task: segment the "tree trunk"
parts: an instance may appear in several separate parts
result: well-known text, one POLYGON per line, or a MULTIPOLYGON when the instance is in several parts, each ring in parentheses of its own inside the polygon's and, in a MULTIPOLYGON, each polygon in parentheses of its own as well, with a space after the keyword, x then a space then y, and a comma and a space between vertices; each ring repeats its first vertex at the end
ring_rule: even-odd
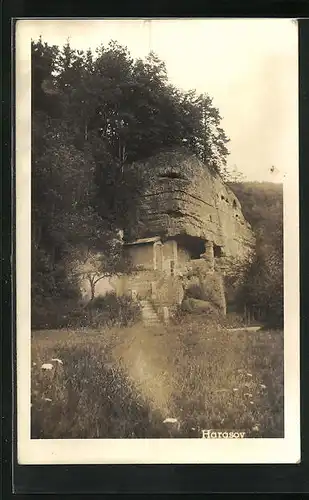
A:
POLYGON ((94 299, 95 297, 95 282, 93 280, 89 280, 90 286, 91 296, 90 301, 91 303, 94 299))

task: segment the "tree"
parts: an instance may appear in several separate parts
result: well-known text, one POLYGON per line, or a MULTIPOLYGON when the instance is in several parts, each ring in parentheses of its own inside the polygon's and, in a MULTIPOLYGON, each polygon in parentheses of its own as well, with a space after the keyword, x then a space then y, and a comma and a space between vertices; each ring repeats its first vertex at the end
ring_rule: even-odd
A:
POLYGON ((90 287, 91 294, 90 303, 95 297, 95 292, 97 283, 105 278, 130 272, 133 268, 129 258, 123 252, 123 247, 121 238, 117 237, 105 241, 100 247, 100 251, 95 251, 94 246, 85 242, 73 251, 67 264, 67 268, 70 269, 70 275, 72 280, 80 283, 81 280, 87 280, 90 287))
POLYGON ((224 181, 233 185, 243 183, 245 182, 245 175, 240 171, 236 165, 234 165, 231 167, 225 166, 225 170, 222 174, 223 179, 224 181))
POLYGON ((59 63, 58 85, 66 99, 66 115, 83 134, 85 140, 89 139, 88 132, 93 131, 104 144, 104 148, 122 164, 146 158, 166 147, 182 145, 186 143, 187 147, 197 154, 213 168, 219 171, 221 166, 225 164, 225 158, 228 153, 226 146, 228 140, 220 126, 221 118, 217 109, 213 106, 211 98, 207 94, 198 96, 195 91, 182 92, 169 84, 165 65, 154 53, 150 53, 145 60, 133 60, 127 48, 112 40, 106 47, 100 46, 94 54, 73 50, 68 43, 60 52, 59 63))
POLYGON ((271 326, 283 327, 283 296, 284 292, 283 281, 283 200, 282 185, 267 183, 247 183, 236 183, 230 185, 241 202, 244 214, 254 230, 256 237, 256 247, 254 259, 246 264, 242 273, 243 279, 237 288, 237 294, 236 301, 240 310, 245 309, 252 312, 258 311, 261 319, 271 326))
POLYGON ((43 43, 41 37, 37 42, 31 41, 31 82, 32 88, 31 95, 32 113, 40 111, 51 117, 59 117, 61 112, 57 88, 55 78, 55 73, 57 70, 57 63, 59 51, 58 47, 54 45, 50 47, 47 43, 43 43))
POLYGON ((221 121, 221 117, 218 109, 214 107, 212 98, 206 94, 202 94, 198 97, 197 101, 201 114, 201 129, 200 138, 198 142, 198 153, 203 162, 208 164, 211 169, 224 175, 226 171, 226 158, 229 153, 226 145, 229 141, 224 131, 220 126, 221 121))
POLYGON ((100 46, 95 52, 75 50, 67 41, 64 47, 49 46, 40 39, 32 42, 32 212, 33 277, 34 288, 41 294, 62 294, 74 284, 69 284, 65 264, 69 255, 87 241, 87 245, 95 255, 99 250, 104 254, 106 241, 111 241, 117 229, 130 227, 133 234, 139 215, 137 206, 134 201, 144 189, 144 181, 149 173, 134 169, 134 162, 148 158, 163 149, 184 145, 218 172, 224 164, 227 151, 225 147, 227 140, 220 126, 220 117, 209 96, 198 96, 195 91, 182 92, 169 83, 165 65, 153 52, 144 59, 133 60, 127 48, 112 40, 107 46, 100 46))
POLYGON ((237 303, 253 314, 258 311, 259 319, 263 320, 270 326, 282 328, 283 324, 283 262, 277 251, 267 255, 260 249, 256 254, 255 258, 251 264, 246 269, 242 286, 238 288, 237 303))

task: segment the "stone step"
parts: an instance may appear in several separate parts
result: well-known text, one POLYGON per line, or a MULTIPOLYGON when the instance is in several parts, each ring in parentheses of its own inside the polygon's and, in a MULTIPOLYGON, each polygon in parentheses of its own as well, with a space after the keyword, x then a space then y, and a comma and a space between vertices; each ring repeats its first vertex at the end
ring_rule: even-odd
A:
POLYGON ((142 300, 140 303, 142 307, 142 318, 144 323, 150 326, 152 326, 157 325, 161 323, 157 313, 156 312, 152 304, 147 300, 142 300))

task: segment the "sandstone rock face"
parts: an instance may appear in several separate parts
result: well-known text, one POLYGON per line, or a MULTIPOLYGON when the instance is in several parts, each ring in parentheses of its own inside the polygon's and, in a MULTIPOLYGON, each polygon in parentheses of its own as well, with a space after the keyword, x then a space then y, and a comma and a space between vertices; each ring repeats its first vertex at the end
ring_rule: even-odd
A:
POLYGON ((143 195, 139 201, 139 207, 141 223, 138 229, 138 237, 143 238, 148 236, 177 237, 193 237, 212 242, 215 246, 214 251, 220 251, 221 256, 243 258, 247 255, 254 243, 254 237, 250 226, 243 216, 240 203, 232 191, 224 184, 219 176, 212 173, 197 157, 182 150, 163 152, 153 157, 143 164, 138 162, 134 168, 141 168, 147 172, 147 185, 143 195))
POLYGON ((189 313, 198 314, 205 313, 211 316, 219 315, 218 314, 218 312, 211 302, 193 298, 187 298, 183 300, 182 305, 182 310, 189 313))
POLYGON ((235 268, 235 259, 239 261, 245 260, 253 250, 255 240, 250 226, 244 218, 240 204, 233 192, 225 185, 219 175, 213 173, 193 155, 184 150, 161 152, 144 163, 136 163, 133 168, 140 169, 145 178, 145 186, 143 194, 136 200, 140 221, 134 229, 134 235, 124 232, 124 250, 137 271, 115 280, 111 283, 118 295, 130 294, 140 300, 147 300, 156 311, 159 317, 165 319, 167 310, 171 317, 181 304, 188 312, 226 315, 227 301, 224 277, 230 270, 235 268))

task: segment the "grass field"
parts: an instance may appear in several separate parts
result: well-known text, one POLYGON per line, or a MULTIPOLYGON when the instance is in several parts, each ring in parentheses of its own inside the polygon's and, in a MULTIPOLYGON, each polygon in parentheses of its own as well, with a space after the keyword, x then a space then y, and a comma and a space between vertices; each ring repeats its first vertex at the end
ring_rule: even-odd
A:
POLYGON ((148 329, 140 325, 128 328, 115 328, 103 330, 79 330, 33 331, 32 336, 32 392, 31 396, 32 424, 32 438, 119 438, 142 437, 153 438, 174 436, 181 437, 200 437, 202 429, 244 431, 247 437, 283 437, 283 331, 230 332, 200 318, 175 326, 148 329), (180 423, 180 430, 168 429, 163 420, 168 417, 177 418, 180 423), (53 369, 42 370, 42 363, 52 363, 53 369), (53 357, 61 361, 51 361, 53 357))

